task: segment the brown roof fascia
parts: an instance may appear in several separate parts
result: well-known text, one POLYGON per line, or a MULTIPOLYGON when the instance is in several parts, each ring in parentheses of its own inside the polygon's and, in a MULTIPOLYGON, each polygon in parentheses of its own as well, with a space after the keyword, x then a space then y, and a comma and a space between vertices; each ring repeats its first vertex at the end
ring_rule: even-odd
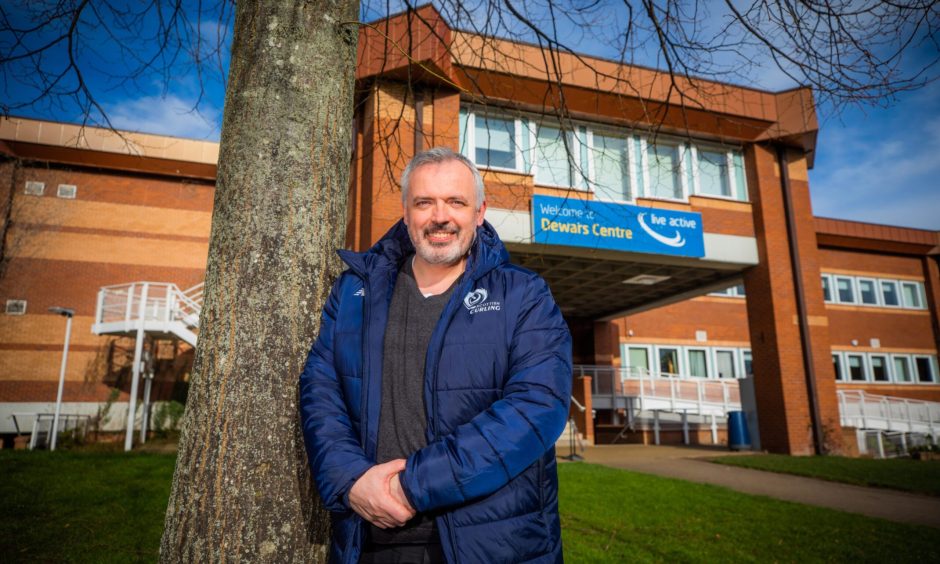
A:
POLYGON ((8 142, 14 153, 19 158, 73 165, 169 176, 176 178, 183 177, 211 181, 215 181, 217 169, 216 165, 159 158, 91 150, 84 148, 66 147, 20 142, 8 142))
POLYGON ((915 255, 921 256, 940 252, 940 231, 900 227, 821 217, 814 218, 819 246, 837 247, 849 249, 915 255))
POLYGON ((452 40, 450 28, 432 5, 425 5, 413 11, 407 11, 377 22, 364 25, 360 28, 357 57, 356 78, 359 83, 373 77, 381 76, 422 82, 454 85, 452 57, 449 51, 452 40))

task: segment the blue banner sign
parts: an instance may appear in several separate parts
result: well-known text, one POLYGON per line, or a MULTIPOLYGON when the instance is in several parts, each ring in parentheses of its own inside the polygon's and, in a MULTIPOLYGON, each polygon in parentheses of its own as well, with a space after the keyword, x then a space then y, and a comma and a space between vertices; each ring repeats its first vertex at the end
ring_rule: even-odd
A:
POLYGON ((535 195, 533 199, 533 225, 534 243, 584 247, 623 251, 695 257, 704 257, 704 241, 701 214, 598 201, 585 201, 577 199, 535 195))

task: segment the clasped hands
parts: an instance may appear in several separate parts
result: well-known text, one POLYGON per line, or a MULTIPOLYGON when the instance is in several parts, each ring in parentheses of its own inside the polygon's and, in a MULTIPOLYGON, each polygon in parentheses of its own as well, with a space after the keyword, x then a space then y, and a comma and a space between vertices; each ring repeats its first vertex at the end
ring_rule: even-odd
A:
POLYGON ((400 484, 399 473, 405 469, 406 459, 396 459, 372 467, 367 471, 353 484, 348 496, 349 504, 354 511, 369 522, 382 529, 398 527, 402 526, 415 515, 415 511, 405 496, 400 484))

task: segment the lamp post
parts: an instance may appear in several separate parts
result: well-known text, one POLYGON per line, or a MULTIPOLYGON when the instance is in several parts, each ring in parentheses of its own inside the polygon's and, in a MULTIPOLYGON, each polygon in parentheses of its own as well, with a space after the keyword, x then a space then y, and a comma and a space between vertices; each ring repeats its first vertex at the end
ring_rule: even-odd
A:
POLYGON ((59 379, 56 403, 51 434, 50 450, 54 451, 56 447, 59 422, 61 408, 68 351, 70 339, 70 334, 72 319, 74 315, 74 310, 61 307, 50 307, 48 311, 67 318, 65 338, 62 360, 59 379))

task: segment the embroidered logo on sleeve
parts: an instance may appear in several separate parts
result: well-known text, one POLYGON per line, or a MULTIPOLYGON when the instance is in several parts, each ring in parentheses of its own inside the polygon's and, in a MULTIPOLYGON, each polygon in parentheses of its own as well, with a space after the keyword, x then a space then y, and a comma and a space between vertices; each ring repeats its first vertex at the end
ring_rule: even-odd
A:
POLYGON ((473 314, 490 311, 499 311, 501 306, 500 302, 496 301, 487 302, 488 296, 486 289, 479 288, 468 293, 463 300, 465 307, 469 310, 470 314, 473 314))
POLYGON ((353 295, 355 296, 359 296, 361 297, 365 295, 365 293, 364 288, 360 288, 360 289, 356 291, 353 295))

